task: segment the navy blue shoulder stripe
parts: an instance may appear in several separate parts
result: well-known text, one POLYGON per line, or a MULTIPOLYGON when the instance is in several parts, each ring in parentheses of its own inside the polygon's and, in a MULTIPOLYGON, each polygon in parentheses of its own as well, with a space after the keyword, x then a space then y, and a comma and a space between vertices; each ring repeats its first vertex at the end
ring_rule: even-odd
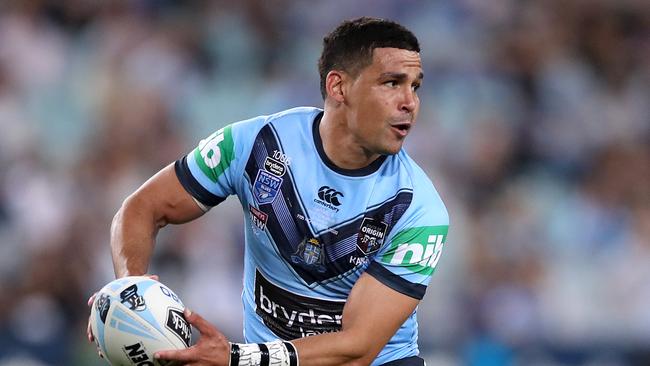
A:
POLYGON ((192 175, 187 163, 186 156, 175 162, 175 172, 181 184, 188 193, 203 204, 210 207, 215 206, 224 201, 227 197, 221 197, 214 194, 205 189, 192 175))
POLYGON ((427 288, 425 285, 409 282, 402 277, 395 274, 390 271, 377 262, 372 262, 365 271, 385 285, 401 293, 416 299, 421 300, 424 296, 427 288))

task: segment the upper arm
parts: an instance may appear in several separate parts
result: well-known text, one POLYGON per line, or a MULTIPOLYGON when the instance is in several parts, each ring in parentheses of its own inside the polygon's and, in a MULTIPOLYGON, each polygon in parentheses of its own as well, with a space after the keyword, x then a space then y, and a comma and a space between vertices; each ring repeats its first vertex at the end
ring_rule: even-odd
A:
POLYGON ((161 170, 147 181, 124 201, 120 209, 114 217, 111 227, 111 246, 114 268, 116 276, 139 275, 146 273, 155 242, 155 236, 159 228, 171 223, 177 224, 189 221, 201 216, 204 212, 181 185, 175 173, 173 165, 169 165, 161 170))
POLYGON ((449 222, 447 210, 432 186, 428 184, 425 189, 415 190, 412 205, 396 226, 365 272, 354 286, 345 305, 343 317, 343 330, 367 348, 363 355, 360 363, 371 362, 415 310, 424 293, 439 260, 443 246, 446 240, 449 222))
POLYGON ((163 225, 169 223, 179 224, 194 219, 210 208, 225 200, 228 195, 237 194, 242 180, 242 172, 245 161, 243 157, 250 150, 254 135, 265 120, 262 118, 256 118, 225 126, 199 142, 198 146, 182 158, 162 170, 142 186, 134 196, 154 205, 158 217, 164 219, 163 225))
POLYGON ((131 205, 136 207, 137 209, 146 210, 152 213, 158 227, 162 227, 169 223, 174 224, 184 223, 200 217, 204 212, 180 183, 174 168, 174 164, 170 164, 164 168, 148 180, 126 200, 125 205, 131 205))
POLYGON ((349 296, 343 311, 343 331, 347 333, 368 351, 364 353, 364 357, 373 360, 380 351, 417 307, 419 300, 396 291, 380 282, 375 278, 367 274, 363 274, 354 286, 349 296))
POLYGON ((230 124, 218 130, 199 142, 198 146, 181 159, 177 161, 175 166, 177 175, 183 187, 199 202, 208 208, 215 206, 231 195, 241 195, 247 185, 244 176, 245 166, 254 144, 256 135, 263 126, 266 120, 263 116, 230 124))
POLYGON ((383 284, 368 274, 362 274, 354 286, 343 309, 342 330, 338 332, 321 334, 292 340, 298 351, 301 365, 369 365, 409 316, 414 312, 419 300, 396 291, 383 284))

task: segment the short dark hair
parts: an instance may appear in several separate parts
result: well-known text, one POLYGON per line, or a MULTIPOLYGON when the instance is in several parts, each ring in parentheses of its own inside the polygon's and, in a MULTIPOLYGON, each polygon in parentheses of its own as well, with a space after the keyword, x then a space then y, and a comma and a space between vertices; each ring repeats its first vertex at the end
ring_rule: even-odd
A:
POLYGON ((420 52, 419 41, 414 34, 403 26, 395 22, 383 19, 367 17, 362 17, 356 19, 344 21, 323 39, 323 49, 318 64, 321 93, 324 100, 327 96, 326 87, 326 76, 330 70, 341 70, 355 76, 364 68, 372 63, 373 49, 388 47, 420 52))

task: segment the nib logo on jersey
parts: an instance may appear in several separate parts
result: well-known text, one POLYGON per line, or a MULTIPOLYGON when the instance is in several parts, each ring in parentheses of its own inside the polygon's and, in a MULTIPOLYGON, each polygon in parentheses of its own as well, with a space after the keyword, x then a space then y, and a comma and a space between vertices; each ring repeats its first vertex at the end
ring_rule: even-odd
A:
POLYGON ((314 202, 319 204, 336 212, 340 211, 337 207, 341 205, 340 197, 344 197, 343 193, 338 191, 335 189, 328 186, 321 186, 317 192, 318 198, 314 199, 314 202))
POLYGON ((314 335, 339 331, 342 325, 342 312, 345 301, 335 301, 312 298, 296 294, 279 287, 267 280, 260 272, 256 270, 255 285, 255 292, 256 312, 262 319, 265 325, 279 337, 284 340, 289 340, 314 335))
POLYGON ((448 226, 425 226, 408 228, 397 233, 391 242, 389 250, 382 256, 382 262, 392 265, 397 265, 416 273, 423 275, 431 275, 434 271, 439 260, 447 236, 448 226))

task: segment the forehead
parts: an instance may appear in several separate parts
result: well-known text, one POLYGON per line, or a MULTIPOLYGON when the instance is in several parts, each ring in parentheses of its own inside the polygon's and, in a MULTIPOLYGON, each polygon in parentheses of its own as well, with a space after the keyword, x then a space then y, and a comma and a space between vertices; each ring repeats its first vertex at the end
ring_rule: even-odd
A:
POLYGON ((396 48, 377 48, 373 50, 373 61, 369 68, 375 69, 375 71, 382 72, 394 72, 398 71, 405 72, 413 72, 418 74, 422 71, 422 67, 420 55, 418 52, 396 48))

